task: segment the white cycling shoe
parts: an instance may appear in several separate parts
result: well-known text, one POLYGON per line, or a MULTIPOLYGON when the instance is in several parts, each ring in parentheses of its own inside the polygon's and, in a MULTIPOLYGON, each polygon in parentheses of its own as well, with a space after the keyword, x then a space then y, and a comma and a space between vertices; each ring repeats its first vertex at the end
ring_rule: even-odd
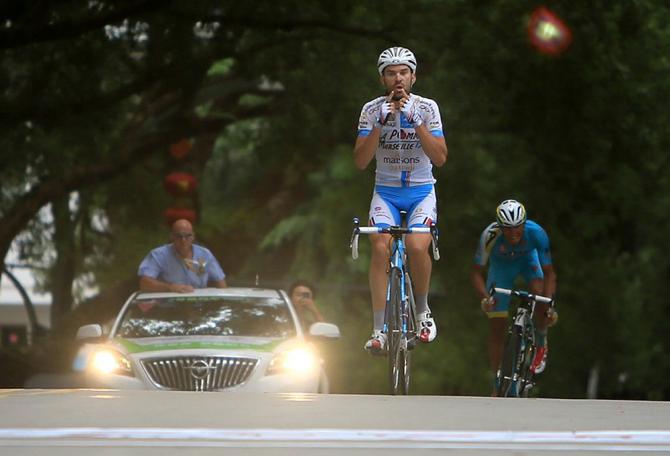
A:
POLYGON ((418 315, 419 329, 419 340, 424 343, 429 343, 433 341, 437 335, 437 327, 433 318, 430 312, 426 311, 418 315))
POLYGON ((372 334, 370 339, 365 343, 364 349, 372 355, 379 356, 384 356, 387 352, 387 340, 386 335, 379 330, 374 330, 372 334))

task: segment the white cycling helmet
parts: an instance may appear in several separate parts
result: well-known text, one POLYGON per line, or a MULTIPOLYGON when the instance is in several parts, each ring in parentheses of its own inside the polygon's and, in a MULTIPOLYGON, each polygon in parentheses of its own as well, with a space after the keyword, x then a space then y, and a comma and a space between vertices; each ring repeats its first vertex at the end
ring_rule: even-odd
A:
POLYGON ((417 62, 413 53, 408 49, 401 47, 392 47, 383 51, 380 55, 378 61, 378 69, 380 76, 386 67, 392 65, 407 65, 413 73, 416 72, 417 62))
POLYGON ((498 225, 504 227, 516 227, 525 223, 527 218, 525 209, 523 205, 517 201, 509 199, 502 202, 496 209, 496 217, 498 225))

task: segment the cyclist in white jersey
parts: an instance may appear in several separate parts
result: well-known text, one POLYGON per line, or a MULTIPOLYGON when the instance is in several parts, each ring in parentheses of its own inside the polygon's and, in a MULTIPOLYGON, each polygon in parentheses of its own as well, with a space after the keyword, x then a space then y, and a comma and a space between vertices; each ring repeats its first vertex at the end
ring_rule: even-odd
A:
MULTIPOLYGON (((400 224, 400 210, 407 211, 407 226, 429 225, 437 221, 436 201, 432 166, 441 166, 446 162, 448 153, 438 106, 433 100, 412 93, 412 87, 416 80, 417 59, 410 50, 398 46, 383 51, 378 58, 378 69, 385 94, 365 104, 362 109, 354 151, 354 160, 357 167, 363 171, 375 157, 376 163, 376 181, 369 214, 369 226, 391 226, 400 224)), ((383 327, 387 282, 387 265, 389 256, 390 234, 371 235, 372 251, 369 279, 371 290, 373 317, 373 333, 364 348, 373 354, 383 354, 386 350, 386 337, 381 331, 383 327)), ((428 251, 431 240, 431 234, 413 234, 405 240, 409 255, 422 342, 431 342, 438 333, 429 309, 427 300, 432 264, 428 251)))

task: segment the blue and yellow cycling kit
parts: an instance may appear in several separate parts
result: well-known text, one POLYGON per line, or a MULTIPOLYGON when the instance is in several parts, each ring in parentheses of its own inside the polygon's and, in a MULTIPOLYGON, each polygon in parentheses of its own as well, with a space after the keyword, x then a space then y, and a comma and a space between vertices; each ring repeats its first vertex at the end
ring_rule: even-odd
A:
MULTIPOLYGON (((541 267, 552 264, 549 239, 543 228, 534 221, 527 220, 522 238, 515 246, 506 241, 501 229, 496 222, 491 224, 482 232, 474 260, 475 264, 485 267, 489 263, 486 285, 487 290, 493 284, 498 287, 505 288, 513 288, 515 279, 521 275, 527 283, 533 280, 545 278, 541 267)), ((505 295, 496 295, 496 304, 492 312, 487 313, 490 318, 506 316, 509 308, 510 297, 505 295)))

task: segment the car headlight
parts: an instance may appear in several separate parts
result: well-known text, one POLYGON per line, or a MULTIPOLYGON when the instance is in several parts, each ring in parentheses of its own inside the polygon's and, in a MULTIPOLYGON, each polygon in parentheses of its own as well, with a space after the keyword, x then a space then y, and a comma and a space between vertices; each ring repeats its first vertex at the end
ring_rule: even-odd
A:
POLYGON ((271 361, 267 370, 266 374, 271 375, 283 373, 298 374, 304 374, 312 371, 320 365, 320 360, 314 352, 308 348, 304 347, 300 347, 278 353, 271 361))
POLYGON ((131 364, 129 360, 121 354, 112 350, 99 350, 94 353, 89 366, 96 372, 104 374, 118 374, 122 375, 133 376, 131 364))

